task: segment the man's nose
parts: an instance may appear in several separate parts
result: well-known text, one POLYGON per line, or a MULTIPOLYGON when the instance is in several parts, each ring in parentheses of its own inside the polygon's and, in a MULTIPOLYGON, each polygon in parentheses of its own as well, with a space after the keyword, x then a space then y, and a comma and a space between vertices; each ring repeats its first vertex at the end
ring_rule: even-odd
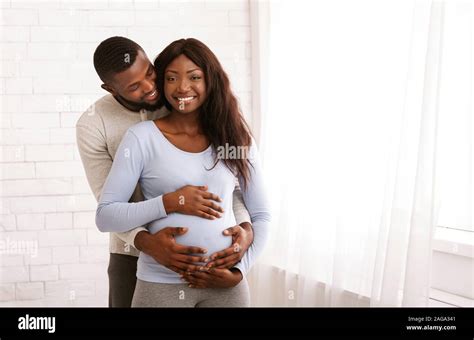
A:
POLYGON ((155 82, 151 80, 145 80, 144 83, 143 87, 143 91, 146 93, 152 92, 156 86, 155 87, 155 82))

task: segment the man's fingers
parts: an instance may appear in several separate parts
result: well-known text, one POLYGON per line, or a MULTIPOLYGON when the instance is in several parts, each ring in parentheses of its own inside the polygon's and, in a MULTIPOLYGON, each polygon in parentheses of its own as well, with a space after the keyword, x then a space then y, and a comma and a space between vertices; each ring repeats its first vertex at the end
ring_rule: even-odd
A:
POLYGON ((241 227, 239 226, 235 226, 228 228, 223 231, 223 234, 227 236, 233 235, 238 233, 239 232, 241 227))
POLYGON ((172 265, 183 271, 188 272, 197 271, 201 269, 201 266, 194 265, 183 262, 178 261, 174 261, 172 265))
POLYGON ((175 250, 177 253, 184 254, 205 254, 207 253, 207 249, 202 248, 193 246, 190 246, 176 245, 175 250))
POLYGON ((181 262, 187 263, 190 264, 195 264, 197 263, 204 262, 204 263, 208 262, 208 258, 206 257, 196 256, 192 256, 180 254, 176 254, 175 257, 175 259, 181 262))
POLYGON ((174 266, 168 266, 166 267, 173 271, 181 275, 185 274, 185 271, 182 270, 174 266))
POLYGON ((224 258, 240 252, 241 251, 241 247, 239 243, 234 243, 232 246, 225 249, 221 251, 215 253, 210 256, 210 260, 214 260, 224 258))
POLYGON ((204 281, 196 278, 188 278, 190 279, 185 279, 185 282, 189 287, 194 288, 208 288, 208 284, 204 281))
POLYGON ((232 246, 221 251, 214 253, 210 256, 210 260, 214 260, 226 257, 231 255, 234 254, 234 247, 232 246))
POLYGON ((205 284, 195 283, 191 283, 187 285, 189 286, 187 287, 195 289, 200 289, 211 288, 211 286, 205 284))
POLYGON ((217 266, 213 268, 220 269, 229 269, 235 266, 233 265, 235 264, 231 264, 227 263, 228 264, 224 264, 219 266, 217 266))
POLYGON ((169 234, 173 236, 177 236, 182 235, 186 233, 188 229, 187 227, 167 227, 163 229, 169 234))
POLYGON ((224 268, 228 268, 233 266, 239 261, 240 257, 238 253, 235 253, 231 255, 224 258, 215 260, 210 262, 205 266, 210 267, 218 267, 223 266, 224 268))
POLYGON ((210 278, 203 275, 198 276, 194 275, 196 273, 192 273, 190 274, 186 273, 180 277, 193 288, 207 288, 211 286, 212 282, 210 278))
POLYGON ((188 277, 192 277, 206 281, 209 281, 213 280, 213 273, 215 272, 205 271, 194 271, 196 272, 186 273, 185 272, 185 276, 188 277))

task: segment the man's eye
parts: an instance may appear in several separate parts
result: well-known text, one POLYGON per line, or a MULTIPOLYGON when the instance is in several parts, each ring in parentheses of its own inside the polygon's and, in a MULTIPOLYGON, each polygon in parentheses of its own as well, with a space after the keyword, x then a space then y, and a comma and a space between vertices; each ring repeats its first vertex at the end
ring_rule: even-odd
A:
POLYGON ((138 85, 135 85, 129 88, 131 92, 132 91, 136 91, 138 89, 138 85))

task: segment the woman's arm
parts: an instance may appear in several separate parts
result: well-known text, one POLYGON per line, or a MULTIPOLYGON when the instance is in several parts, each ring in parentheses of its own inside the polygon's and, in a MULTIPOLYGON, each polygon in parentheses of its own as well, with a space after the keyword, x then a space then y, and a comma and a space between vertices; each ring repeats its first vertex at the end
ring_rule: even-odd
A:
POLYGON ((253 226, 254 239, 251 245, 240 261, 234 267, 230 269, 215 267, 209 268, 204 271, 188 272, 181 274, 185 281, 189 283, 191 288, 221 288, 232 287, 238 284, 251 268, 264 248, 269 234, 270 211, 266 197, 262 171, 258 156, 258 152, 253 139, 249 154, 249 160, 252 165, 250 168, 250 178, 246 188, 241 177, 239 181, 245 204, 249 212, 253 226))
POLYGON ((158 219, 166 217, 168 213, 178 212, 184 214, 193 215, 208 219, 220 218, 223 211, 222 207, 216 204, 222 200, 216 195, 207 191, 207 186, 199 186, 187 185, 174 192, 168 193, 145 201, 129 203, 130 198, 141 176, 145 162, 145 157, 137 136, 129 129, 122 140, 116 153, 115 158, 103 188, 96 214, 96 224, 101 232, 124 232, 158 219))
POLYGON ((257 149, 254 139, 248 154, 248 158, 251 165, 249 169, 250 173, 249 180, 246 187, 241 177, 239 177, 239 181, 243 196, 244 201, 251 218, 254 236, 252 244, 248 249, 241 261, 234 266, 245 276, 257 259, 263 250, 269 235, 269 225, 271 217, 265 190, 264 179, 257 149))
POLYGON ((129 200, 140 178, 144 165, 143 154, 137 136, 129 129, 123 138, 116 153, 115 158, 103 188, 96 214, 96 224, 101 232, 124 232, 146 224, 154 220, 162 218, 167 216, 163 201, 163 195, 145 201, 129 203, 129 200))
MULTIPOLYGON (((77 145, 89 185, 98 203, 102 190, 113 163, 113 160, 107 147, 106 136, 105 130, 103 129, 104 125, 100 114, 90 115, 86 112, 81 116, 76 125, 76 133, 77 145)), ((146 228, 141 226, 126 232, 116 234, 119 238, 127 244, 135 245, 135 237, 141 231, 146 231, 146 228)))

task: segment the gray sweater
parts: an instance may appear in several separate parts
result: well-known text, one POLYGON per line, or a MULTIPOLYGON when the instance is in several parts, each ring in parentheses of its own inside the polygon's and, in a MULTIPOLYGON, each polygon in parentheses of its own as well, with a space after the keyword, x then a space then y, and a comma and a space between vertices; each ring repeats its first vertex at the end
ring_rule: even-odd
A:
MULTIPOLYGON (((89 185, 97 201, 99 201, 104 184, 112 166, 115 155, 122 138, 130 127, 142 121, 149 120, 154 120, 168 114, 166 110, 149 111, 143 110, 139 112, 130 111, 116 101, 114 97, 109 94, 99 99, 83 113, 76 124, 76 135, 78 147, 89 185)), ((110 253, 114 253, 138 256, 139 251, 134 248, 134 240, 137 233, 147 229, 143 226, 121 233, 110 233, 110 241, 109 245, 110 253)), ((237 187, 233 194, 233 208, 237 224, 250 221, 250 217, 243 202, 241 191, 237 187)), ((129 201, 134 202, 139 202, 145 199, 138 183, 129 201)))

